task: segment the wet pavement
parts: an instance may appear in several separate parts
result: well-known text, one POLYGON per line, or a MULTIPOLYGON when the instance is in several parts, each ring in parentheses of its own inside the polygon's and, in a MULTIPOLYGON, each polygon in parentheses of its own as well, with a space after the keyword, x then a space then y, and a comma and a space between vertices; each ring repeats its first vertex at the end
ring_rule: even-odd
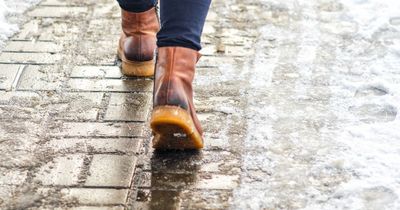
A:
POLYGON ((156 152, 150 148, 151 135, 146 124, 150 112, 152 80, 139 78, 124 78, 120 75, 115 51, 119 33, 119 10, 115 1, 69 1, 45 0, 29 11, 20 32, 12 37, 0 55, 0 153, 0 208, 11 209, 296 209, 400 209, 400 146, 399 142, 400 72, 400 28, 399 3, 374 1, 304 0, 275 1, 214 0, 204 29, 202 57, 198 63, 195 81, 195 103, 205 131, 205 149, 201 151, 156 152))

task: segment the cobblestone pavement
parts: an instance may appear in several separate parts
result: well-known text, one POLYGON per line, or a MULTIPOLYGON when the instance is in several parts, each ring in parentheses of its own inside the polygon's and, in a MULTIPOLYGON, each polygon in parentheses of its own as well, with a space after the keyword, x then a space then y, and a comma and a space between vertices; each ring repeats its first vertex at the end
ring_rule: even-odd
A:
POLYGON ((399 205, 398 164, 394 161, 380 161, 399 158, 399 133, 380 133, 379 140, 391 146, 387 149, 368 136, 378 131, 373 127, 381 122, 385 132, 394 131, 387 126, 399 125, 397 92, 390 88, 400 84, 400 74, 395 70, 398 65, 398 49, 393 49, 392 44, 398 41, 399 18, 393 17, 390 23, 377 28, 372 37, 367 37, 359 32, 364 26, 351 16, 352 7, 335 0, 246 1, 242 0, 214 0, 204 31, 202 57, 197 66, 197 76, 195 80, 195 102, 205 129, 205 149, 198 152, 155 152, 150 147, 151 136, 146 124, 151 105, 152 79, 122 78, 116 57, 116 46, 120 31, 119 8, 113 0, 44 0, 26 13, 20 32, 9 40, 0 57, 0 209, 9 209, 200 209, 396 209, 399 205), (387 86, 372 81, 384 73, 390 78, 387 86), (382 63, 386 67, 372 73, 363 71, 382 63), (368 150, 360 145, 369 144, 368 150))

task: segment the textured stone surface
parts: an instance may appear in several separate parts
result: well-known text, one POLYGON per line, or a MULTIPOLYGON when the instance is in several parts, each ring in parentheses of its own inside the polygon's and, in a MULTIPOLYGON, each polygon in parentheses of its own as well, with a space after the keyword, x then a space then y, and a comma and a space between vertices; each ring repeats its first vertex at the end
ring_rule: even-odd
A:
POLYGON ((63 123, 59 123, 54 126, 51 131, 50 134, 54 136, 58 136, 87 137, 142 137, 144 128, 144 123, 111 123, 89 122, 82 123, 78 122, 65 122, 63 123))
POLYGON ((150 103, 151 103, 152 95, 148 93, 111 93, 110 103, 105 116, 105 120, 110 121, 120 120, 131 121, 141 121, 145 122, 147 120, 149 107, 150 103))
POLYGON ((152 81, 143 79, 125 80, 103 79, 70 79, 68 83, 68 87, 72 90, 88 91, 115 92, 136 92, 151 91, 152 85, 152 81))
POLYGON ((25 68, 18 83, 17 89, 20 90, 34 91, 35 90, 51 90, 62 89, 63 83, 61 79, 59 79, 63 77, 63 73, 60 67, 55 65, 29 65, 25 67, 25 68))
POLYGON ((128 138, 91 138, 87 139, 79 138, 63 138, 59 139, 53 139, 47 142, 44 146, 50 148, 56 152, 61 153, 72 153, 77 152, 88 153, 86 152, 105 154, 109 153, 122 154, 137 154, 139 151, 141 145, 142 139, 128 138))
POLYGON ((70 189, 65 189, 61 190, 62 195, 63 194, 66 199, 73 199, 77 201, 77 203, 82 204, 87 204, 91 205, 95 204, 100 205, 111 205, 120 204, 124 205, 125 203, 128 190, 124 189, 113 189, 83 188, 68 188, 70 189))
POLYGON ((127 199, 132 193, 134 174, 137 167, 138 156, 142 153, 143 145, 149 138, 145 123, 150 107, 150 93, 153 80, 140 78, 126 78, 121 75, 116 56, 116 51, 120 30, 120 10, 116 1, 106 0, 102 1, 44 0, 23 14, 20 29, 6 44, 0 54, 0 153, 0 209, 75 209, 79 210, 126 209, 128 205, 127 199))
MULTIPOLYGON (((20 185, 24 183, 27 177, 27 171, 12 170, 10 171, 0 170, 0 186, 11 185, 20 185)), ((0 194, 1 196, 1 192, 0 194)))
POLYGON ((73 78, 103 78, 114 79, 118 79, 122 77, 122 75, 120 71, 120 68, 116 66, 76 66, 72 71, 70 77, 73 78))
POLYGON ((17 75, 18 71, 21 67, 20 65, 6 64, 0 64, 0 90, 10 90, 12 87, 17 75))
POLYGON ((0 54, 0 63, 17 64, 53 64, 61 60, 61 55, 59 54, 45 53, 28 53, 20 52, 22 53, 8 52, 4 52, 0 54))
POLYGON ((136 167, 136 157, 132 156, 108 155, 94 155, 90 168, 89 173, 90 174, 87 178, 85 184, 86 186, 103 187, 120 187, 129 188, 135 167, 136 167))
POLYGON ((61 52, 62 50, 62 46, 56 44, 51 42, 41 42, 21 41, 10 41, 12 42, 8 42, 7 46, 5 47, 3 51, 10 52, 45 52, 52 53, 61 52))
POLYGON ((82 15, 86 15, 87 13, 87 8, 85 7, 62 7, 64 6, 57 7, 43 6, 39 6, 32 10, 33 11, 28 12, 28 15, 34 17, 72 17, 82 15))
POLYGON ((57 157, 52 161, 44 165, 40 168, 38 172, 35 176, 35 179, 40 182, 44 185, 55 185, 70 186, 77 185, 78 181, 79 175, 83 166, 84 159, 84 155, 65 155, 67 156, 57 157))

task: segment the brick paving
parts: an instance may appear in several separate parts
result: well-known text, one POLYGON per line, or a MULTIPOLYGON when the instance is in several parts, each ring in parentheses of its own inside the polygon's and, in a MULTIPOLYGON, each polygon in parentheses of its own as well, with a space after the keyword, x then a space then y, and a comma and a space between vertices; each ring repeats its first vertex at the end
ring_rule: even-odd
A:
MULTIPOLYGON (((147 124, 151 103, 152 80, 140 78, 123 78, 119 70, 116 49, 120 31, 119 8, 114 0, 93 1, 57 0, 44 0, 27 12, 19 32, 10 39, 0 55, 0 151, 4 154, 0 159, 0 207, 6 209, 45 208, 102 209, 123 209, 220 208, 227 208, 233 189, 238 183, 238 161, 233 153, 234 146, 223 149, 228 143, 211 135, 204 152, 154 153, 149 145, 151 136, 147 124)), ((224 23, 217 19, 216 7, 224 2, 214 1, 204 33, 204 55, 198 66, 198 81, 214 73, 218 65, 235 61, 250 53, 243 46, 249 40, 248 35, 242 36, 233 26, 221 27, 224 23)), ((209 108, 229 96, 225 94, 198 98, 200 118, 226 118, 224 111, 214 111, 209 108)), ((205 85, 199 84, 196 91, 203 95, 205 85)), ((217 131, 216 127, 206 126, 206 130, 217 131)))
POLYGON ((0 207, 5 209, 46 208, 104 209, 123 209, 134 204, 127 203, 133 195, 133 179, 138 160, 146 143, 150 137, 145 125, 150 108, 152 80, 138 78, 128 79, 121 76, 116 58, 116 45, 120 31, 119 24, 119 8, 115 1, 68 1, 46 0, 26 12, 25 23, 21 25, 20 32, 11 37, 0 56, 0 116, 1 152, 5 154, 0 159, 0 207))

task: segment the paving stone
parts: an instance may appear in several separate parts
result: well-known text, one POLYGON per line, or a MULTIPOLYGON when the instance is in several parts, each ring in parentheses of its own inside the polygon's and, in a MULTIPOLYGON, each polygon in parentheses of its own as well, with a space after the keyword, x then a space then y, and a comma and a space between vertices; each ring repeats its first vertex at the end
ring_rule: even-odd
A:
POLYGON ((62 56, 61 54, 43 53, 22 53, 8 52, 4 52, 0 54, 0 63, 4 63, 15 64, 15 63, 20 64, 52 64, 57 62, 61 60, 62 56))
POLYGON ((229 209, 231 206, 231 199, 233 196, 233 191, 206 189, 208 190, 188 190, 182 191, 180 195, 181 201, 181 208, 184 209, 229 209))
POLYGON ((225 175, 211 174, 212 175, 208 175, 200 176, 197 181, 195 188, 200 189, 233 189, 237 187, 238 186, 239 176, 229 176, 225 175))
POLYGON ((203 46, 207 44, 216 44, 218 43, 212 35, 203 35, 201 38, 201 45, 203 46))
POLYGON ((59 0, 45 0, 41 2, 40 5, 43 6, 64 6, 69 5, 74 2, 69 1, 59 0))
POLYGON ((221 42, 226 45, 241 46, 251 46, 253 39, 248 37, 236 36, 231 36, 227 37, 223 37, 221 38, 221 42))
POLYGON ((140 178, 140 187, 143 188, 160 189, 164 190, 181 189, 202 189, 225 190, 233 189, 238 186, 239 176, 235 175, 231 175, 215 174, 220 172, 217 165, 216 170, 208 170, 206 174, 203 172, 199 173, 195 171, 189 172, 190 171, 182 172, 164 172, 160 171, 152 172, 145 172, 141 173, 140 178))
POLYGON ((93 16, 96 17, 104 18, 105 17, 119 17, 120 12, 120 8, 116 1, 114 1, 107 4, 102 4, 96 5, 93 12, 93 16))
MULTIPOLYGON (((151 170, 153 174, 157 172, 174 174, 183 173, 187 174, 196 173, 200 170, 200 166, 203 162, 202 157, 203 159, 203 154, 192 151, 186 151, 177 153, 159 152, 154 152, 151 157, 147 157, 150 159, 143 159, 143 170, 151 170)), ((214 160, 216 161, 221 157, 216 154, 214 160)))
POLYGON ((217 35, 220 37, 231 37, 235 36, 246 37, 254 37, 256 36, 255 32, 251 32, 247 30, 243 30, 235 28, 222 28, 220 33, 217 35))
POLYGON ((74 24, 61 22, 59 23, 52 23, 53 27, 46 27, 40 30, 43 32, 39 34, 41 35, 36 39, 41 40, 52 41, 56 40, 67 41, 74 41, 78 39, 81 35, 82 28, 79 25, 79 23, 72 23, 74 24))
POLYGON ((56 66, 50 66, 28 65, 24 70, 21 76, 21 78, 17 87, 17 90, 54 90, 62 88, 62 78, 64 77, 64 73, 56 66))
POLYGON ((79 43, 79 47, 76 50, 77 55, 74 59, 76 64, 95 65, 114 65, 116 61, 116 54, 118 43, 118 36, 113 36, 115 40, 93 40, 95 41, 90 40, 91 35, 86 35, 87 39, 79 43))
POLYGON ((118 92, 140 92, 151 91, 153 87, 151 80, 143 79, 124 80, 108 79, 71 79, 68 81, 68 85, 72 90, 91 91, 95 91, 118 92))
MULTIPOLYGON (((198 89, 200 85, 202 85, 202 83, 206 83, 210 84, 210 79, 206 80, 208 81, 204 81, 205 75, 209 76, 206 78, 213 77, 217 77, 221 75, 221 71, 219 68, 213 67, 204 67, 198 66, 196 69, 196 71, 197 77, 195 77, 194 82, 194 89, 196 93, 196 88, 198 89)), ((195 100, 197 100, 196 97, 195 100)), ((202 88, 204 87, 200 87, 202 88)))
POLYGON ((11 36, 11 40, 30 40, 40 35, 42 31, 39 30, 40 24, 41 24, 41 20, 37 19, 33 19, 31 20, 30 20, 26 23, 20 27, 20 31, 15 35, 12 38, 11 36))
POLYGON ((226 45, 225 47, 225 51, 222 53, 225 55, 231 56, 246 57, 251 56, 253 54, 252 49, 246 46, 240 46, 226 45))
POLYGON ((152 177, 152 173, 150 172, 144 171, 146 172, 141 172, 139 176, 139 182, 137 186, 140 188, 149 188, 153 185, 151 185, 152 177))
MULTIPOLYGON (((106 18, 106 16, 102 16, 102 17, 91 20, 89 24, 89 27, 86 33, 90 34, 90 36, 85 37, 91 40, 106 40, 115 42, 116 40, 117 44, 121 33, 121 19, 119 18, 106 18), (109 27, 104 28, 104 24, 108 25, 109 27)), ((117 11, 118 14, 121 11, 117 11)))
POLYGON ((0 186, 0 208, 9 208, 9 204, 13 196, 13 191, 14 193, 16 189, 16 186, 4 185, 2 186, 0 186))
POLYGON ((138 153, 141 145, 142 139, 120 138, 102 138, 92 139, 70 138, 66 139, 62 138, 60 139, 53 139, 47 142, 44 146, 50 148, 56 152, 68 153, 71 152, 73 153, 78 152, 88 152, 96 154, 99 153, 122 153, 129 154, 138 153))
POLYGON ((218 54, 226 56, 248 56, 252 54, 252 52, 250 49, 243 46, 238 46, 226 45, 222 47, 219 47, 215 45, 204 45, 200 53, 203 55, 214 55, 218 54))
MULTIPOLYGON (((103 36, 110 35, 119 39, 121 32, 122 28, 121 27, 121 18, 107 18, 106 16, 102 16, 102 17, 91 20, 89 24, 88 33, 92 35, 96 33, 102 34, 103 36), (104 24, 109 25, 110 25, 110 27, 104 28, 104 24)), ((116 12, 120 14, 120 11, 116 12)), ((92 37, 86 37, 89 38, 94 38, 92 37)), ((104 38, 101 40, 105 40, 104 38)))
POLYGON ((152 173, 151 176, 151 188, 154 189, 171 190, 175 189, 192 188, 193 186, 197 181, 197 177, 195 173, 194 174, 180 173, 152 173))
POLYGON ((53 19, 46 18, 42 19, 33 19, 24 24, 18 34, 11 38, 11 40, 26 40, 33 41, 31 40, 49 41, 76 40, 82 33, 82 20, 76 21, 78 20, 62 19, 53 19))
POLYGON ((77 200, 79 204, 85 204, 89 205, 91 204, 102 205, 100 204, 107 205, 112 205, 125 204, 125 201, 127 197, 129 191, 126 189, 116 189, 82 188, 66 188, 68 189, 63 189, 62 188, 61 193, 65 195, 64 197, 67 199, 75 199, 77 200))
POLYGON ((48 112, 54 119, 83 120, 97 120, 98 113, 101 108, 101 104, 104 93, 96 92, 97 93, 89 92, 82 93, 76 92, 72 93, 65 93, 61 94, 53 95, 48 99, 49 103, 45 106, 48 112))
POLYGON ((223 161, 216 161, 218 162, 214 162, 206 163, 202 165, 200 170, 198 171, 212 173, 216 173, 221 172, 220 166, 223 165, 224 165, 225 162, 223 161))
POLYGON ((140 191, 142 199, 134 203, 135 209, 139 209, 143 210, 152 209, 229 209, 232 196, 232 191, 212 190, 185 190, 181 191, 171 190, 160 190, 156 189, 154 190, 145 190, 140 191))
MULTIPOLYGON (((0 121, 0 139, 6 143, 8 142, 6 141, 12 140, 15 138, 22 138, 18 140, 22 144, 28 144, 23 148, 21 146, 21 151, 19 152, 24 152, 23 149, 30 148, 31 146, 37 142, 39 138, 37 137, 39 132, 41 131, 39 126, 40 126, 37 122, 21 120, 9 121, 2 121, 4 120, 0 121)), ((24 160, 25 162, 25 158, 28 158, 32 156, 32 154, 28 154, 30 155, 26 157, 18 157, 21 159, 15 159, 15 161, 20 162, 21 162, 21 165, 25 165, 24 160)), ((0 162, 0 166, 4 164, 7 166, 8 162, 0 162)), ((0 157, 4 157, 5 156, 0 156, 0 157)), ((11 156, 13 155, 15 154, 11 154, 11 156)))
POLYGON ((215 21, 219 19, 218 15, 215 11, 211 10, 210 10, 207 15, 206 20, 206 22, 211 22, 215 21))
POLYGON ((0 90, 10 90, 17 75, 18 71, 21 67, 20 65, 6 64, 0 64, 0 90))
POLYGON ((48 163, 41 167, 39 171, 35 176, 35 180, 40 181, 44 185, 61 185, 66 186, 77 185, 80 172, 84 162, 84 155, 80 154, 71 154, 61 157, 57 157, 52 161, 48 163))
POLYGON ((236 61, 240 61, 241 59, 242 58, 227 57, 209 56, 203 56, 199 61, 197 65, 197 67, 205 68, 206 67, 210 68, 211 67, 218 67, 221 65, 229 63, 230 64, 235 64, 236 61))
POLYGON ((139 210, 149 210, 153 208, 151 207, 149 202, 140 202, 136 201, 134 204, 135 208, 139 210))
POLYGON ((118 66, 76 66, 72 71, 70 77, 73 78, 99 78, 116 79, 120 79, 122 76, 120 69, 118 66))
POLYGON ((83 137, 116 137, 114 136, 123 137, 142 137, 145 124, 141 123, 107 123, 89 122, 85 123, 71 122, 65 122, 60 125, 56 124, 54 128, 50 131, 51 135, 56 136, 60 136, 83 137))
POLYGON ((0 105, 17 105, 19 106, 24 105, 33 107, 39 104, 40 96, 38 93, 34 92, 28 92, 22 91, 24 92, 16 91, 0 91, 0 105))
POLYGON ((180 191, 168 190, 151 190, 151 191, 148 196, 149 196, 148 201, 146 202, 138 202, 134 203, 135 207, 137 207, 137 209, 145 210, 156 209, 181 209, 181 200, 180 196, 181 192, 180 191))
POLYGON ((76 207, 61 208, 57 207, 53 209, 55 210, 124 210, 124 207, 120 206, 80 206, 76 207))
POLYGON ((142 202, 149 201, 150 199, 151 194, 151 190, 149 189, 138 189, 137 194, 136 202, 137 201, 136 203, 135 201, 135 206, 137 206, 137 204, 142 202))
POLYGON ((28 172, 27 171, 11 170, 3 171, 3 169, 0 169, 0 186, 7 185, 20 185, 24 183, 27 177, 28 172))
POLYGON ((143 165, 143 169, 152 171, 153 174, 158 172, 175 174, 184 173, 186 174, 197 173, 204 171, 207 171, 207 168, 202 167, 210 163, 219 163, 218 170, 220 174, 229 175, 234 175, 240 172, 240 163, 233 153, 226 151, 208 151, 204 150, 201 154, 194 154, 189 152, 173 154, 154 153, 150 160, 145 159, 143 165), (182 160, 178 162, 176 160, 182 160))
POLYGON ((137 158, 134 156, 104 155, 94 155, 90 168, 89 175, 86 180, 85 186, 98 187, 120 187, 129 188, 133 174, 136 164, 137 158))
POLYGON ((217 150, 221 149, 221 150, 225 149, 225 150, 229 149, 227 147, 229 144, 229 139, 214 138, 210 138, 208 139, 210 140, 205 142, 205 148, 203 149, 210 150, 217 150))
POLYGON ((43 52, 54 53, 62 51, 62 46, 56 44, 52 42, 46 42, 38 41, 40 42, 24 41, 9 41, 3 51, 6 52, 43 52))
POLYGON ((152 95, 149 93, 112 93, 111 96, 109 105, 105 116, 105 120, 110 121, 118 121, 122 120, 127 121, 141 121, 146 122, 149 111, 149 107, 151 103, 152 95))
POLYGON ((87 8, 85 7, 66 7, 62 6, 58 7, 46 6, 40 6, 27 13, 29 16, 34 17, 73 17, 83 15, 87 13, 87 8))
POLYGON ((204 28, 203 29, 203 35, 211 34, 215 33, 215 29, 212 24, 205 24, 204 28))

